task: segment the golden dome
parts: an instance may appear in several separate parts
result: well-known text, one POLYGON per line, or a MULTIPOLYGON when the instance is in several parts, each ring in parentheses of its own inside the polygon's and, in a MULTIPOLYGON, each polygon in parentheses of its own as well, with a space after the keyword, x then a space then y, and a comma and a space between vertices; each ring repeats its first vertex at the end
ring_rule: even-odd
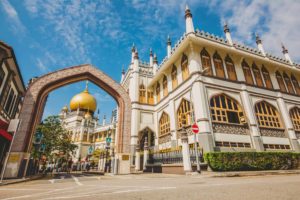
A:
POLYGON ((81 109, 87 110, 93 112, 95 111, 97 107, 97 103, 95 98, 88 92, 88 88, 86 85, 86 89, 82 92, 76 95, 71 99, 70 104, 70 110, 73 111, 77 110, 78 108, 81 109))

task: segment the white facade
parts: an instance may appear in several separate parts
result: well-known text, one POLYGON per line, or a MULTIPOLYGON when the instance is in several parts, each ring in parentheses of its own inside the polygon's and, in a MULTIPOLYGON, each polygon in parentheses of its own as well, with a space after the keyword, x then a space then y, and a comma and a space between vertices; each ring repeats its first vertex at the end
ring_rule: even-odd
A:
POLYGON ((185 12, 186 24, 186 32, 172 48, 167 47, 166 57, 158 67, 156 58, 150 52, 150 64, 140 61, 134 46, 132 52, 132 59, 127 71, 122 77, 121 84, 129 92, 132 102, 132 124, 131 133, 132 155, 136 155, 136 150, 142 148, 146 136, 149 144, 155 150, 161 150, 182 147, 180 132, 181 128, 180 121, 184 114, 179 115, 183 102, 187 102, 189 109, 187 122, 188 144, 194 144, 194 137, 190 129, 191 124, 196 123, 199 127, 200 131, 197 136, 200 146, 205 152, 216 151, 300 151, 300 128, 297 124, 300 116, 300 90, 298 80, 300 80, 300 66, 292 62, 285 47, 284 50, 284 58, 277 58, 265 52, 261 40, 257 41, 258 49, 244 46, 233 42, 227 25, 224 25, 225 39, 194 29, 191 12, 188 8, 185 12), (168 117, 167 129, 163 131, 161 120, 163 115, 168 117), (188 69, 184 69, 186 61, 188 69), (292 118, 293 113, 299 113, 292 118), (183 62, 185 55, 188 59, 183 62))

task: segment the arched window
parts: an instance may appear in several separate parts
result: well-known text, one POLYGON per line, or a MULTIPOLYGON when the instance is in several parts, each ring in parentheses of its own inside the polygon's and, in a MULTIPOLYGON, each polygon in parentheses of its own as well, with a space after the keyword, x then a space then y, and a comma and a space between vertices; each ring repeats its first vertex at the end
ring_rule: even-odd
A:
POLYGON ((237 79, 237 77, 234 64, 231 58, 227 55, 225 59, 225 62, 228 75, 229 80, 236 81, 237 79))
POLYGON ((150 91, 147 92, 147 96, 148 100, 147 103, 151 105, 153 105, 154 104, 153 91, 148 90, 150 91))
POLYGON ((282 128, 279 114, 275 107, 264 101, 260 102, 255 105, 255 111, 259 126, 259 127, 272 128, 282 128))
POLYGON ((290 115, 295 131, 300 131, 300 109, 297 107, 293 108, 290 111, 290 115))
POLYGON ((163 78, 163 95, 164 97, 168 95, 168 83, 167 78, 165 75, 163 78))
POLYGON ((264 86, 261 74, 259 68, 255 65, 257 64, 253 63, 252 68, 253 72, 256 82, 257 86, 260 87, 264 87, 264 86))
POLYGON ((206 75, 212 76, 213 75, 212 70, 212 68, 210 56, 206 50, 205 49, 204 47, 200 54, 201 55, 201 59, 203 70, 207 70, 203 73, 206 75))
POLYGON ((225 73, 223 65, 223 63, 222 59, 216 51, 214 55, 213 54, 213 59, 216 72, 216 76, 221 78, 225 78, 225 73))
POLYGON ((156 90, 157 104, 160 100, 160 84, 158 83, 157 82, 156 90))
POLYGON ((191 124, 191 107, 190 102, 184 99, 181 102, 177 112, 178 126, 179 129, 183 127, 184 126, 192 125, 191 124))
POLYGON ((164 112, 163 113, 159 121, 159 126, 160 134, 159 134, 160 136, 163 135, 170 133, 170 120, 169 115, 164 112))
POLYGON ((210 107, 212 119, 213 122, 229 123, 240 124, 245 123, 245 119, 243 113, 240 106, 237 101, 236 101, 226 95, 222 94, 220 95, 214 96, 210 101, 210 107))
POLYGON ((291 78, 292 82, 297 94, 300 95, 300 89, 299 84, 297 80, 294 75, 291 75, 291 78))
POLYGON ((139 102, 142 103, 146 103, 146 92, 145 88, 143 84, 142 83, 139 87, 139 102))
POLYGON ((181 64, 182 78, 184 82, 189 76, 188 61, 188 60, 187 56, 184 54, 182 55, 181 64))
POLYGON ((292 83, 288 75, 284 72, 283 75, 284 80, 287 87, 289 93, 294 94, 295 94, 294 87, 293 89, 292 83))
POLYGON ((245 78, 247 84, 253 85, 254 83, 250 67, 249 66, 245 60, 243 60, 242 65, 243 70, 245 78))
POLYGON ((270 76, 270 75, 267 69, 263 66, 262 67, 262 74, 265 82, 266 88, 271 89, 273 88, 272 82, 270 76))
POLYGON ((280 91, 285 92, 287 92, 286 88, 284 84, 283 79, 280 73, 280 72, 277 71, 276 73, 276 77, 280 90, 280 91))
POLYGON ((177 67, 174 65, 173 65, 171 74, 172 82, 172 89, 175 89, 176 88, 178 84, 177 77, 177 67))

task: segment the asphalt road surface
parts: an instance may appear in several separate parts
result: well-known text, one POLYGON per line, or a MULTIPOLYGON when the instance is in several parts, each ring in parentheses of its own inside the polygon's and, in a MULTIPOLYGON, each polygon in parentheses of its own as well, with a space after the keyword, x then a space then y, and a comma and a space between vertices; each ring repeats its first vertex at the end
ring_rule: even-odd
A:
POLYGON ((0 199, 10 200, 21 199, 40 200, 71 199, 96 199, 123 200, 131 199, 136 200, 147 199, 164 200, 168 199, 177 200, 196 200, 203 199, 207 200, 214 199, 231 200, 235 199, 250 200, 266 200, 270 199, 275 200, 300 200, 300 175, 282 175, 270 176, 248 177, 216 178, 201 175, 194 176, 155 174, 127 175, 111 176, 107 175, 103 176, 86 176, 78 174, 68 175, 62 174, 54 177, 46 178, 38 180, 15 184, 0 187, 0 199))

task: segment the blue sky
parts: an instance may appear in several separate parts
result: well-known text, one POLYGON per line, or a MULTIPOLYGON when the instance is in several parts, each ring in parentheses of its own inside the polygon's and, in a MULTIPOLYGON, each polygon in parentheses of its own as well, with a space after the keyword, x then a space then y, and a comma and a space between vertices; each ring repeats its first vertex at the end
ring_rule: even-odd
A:
MULTIPOLYGON (((0 0, 0 38, 14 48, 25 83, 32 77, 66 67, 87 63, 93 64, 117 81, 120 80, 122 65, 127 69, 130 59, 130 50, 133 42, 138 49, 140 58, 145 61, 149 60, 149 48, 153 49, 160 61, 166 56, 166 41, 167 35, 171 36, 173 45, 185 31, 184 10, 186 1, 176 0, 154 0, 150 1, 138 0, 117 0, 113 1, 79 0, 0 0)), ((195 28, 212 33, 216 35, 223 36, 222 22, 227 21, 232 31, 233 40, 247 45, 255 46, 252 33, 256 32, 261 35, 266 51, 281 56, 280 42, 283 42, 287 47, 293 60, 300 61, 300 55, 296 53, 300 45, 299 34, 300 21, 297 17, 300 9, 300 1, 295 0, 283 1, 270 1, 251 0, 239 1, 229 0, 225 1, 213 0, 189 0, 188 4, 191 9, 195 28)), ((62 106, 69 103, 71 97, 84 89, 84 83, 77 83, 57 90, 51 93, 45 110, 46 115, 58 113, 62 106)), ((95 95, 99 102, 101 113, 110 115, 110 111, 115 105, 111 98, 103 91, 91 84, 91 93, 95 95), (105 103, 105 108, 100 105, 105 103)))

